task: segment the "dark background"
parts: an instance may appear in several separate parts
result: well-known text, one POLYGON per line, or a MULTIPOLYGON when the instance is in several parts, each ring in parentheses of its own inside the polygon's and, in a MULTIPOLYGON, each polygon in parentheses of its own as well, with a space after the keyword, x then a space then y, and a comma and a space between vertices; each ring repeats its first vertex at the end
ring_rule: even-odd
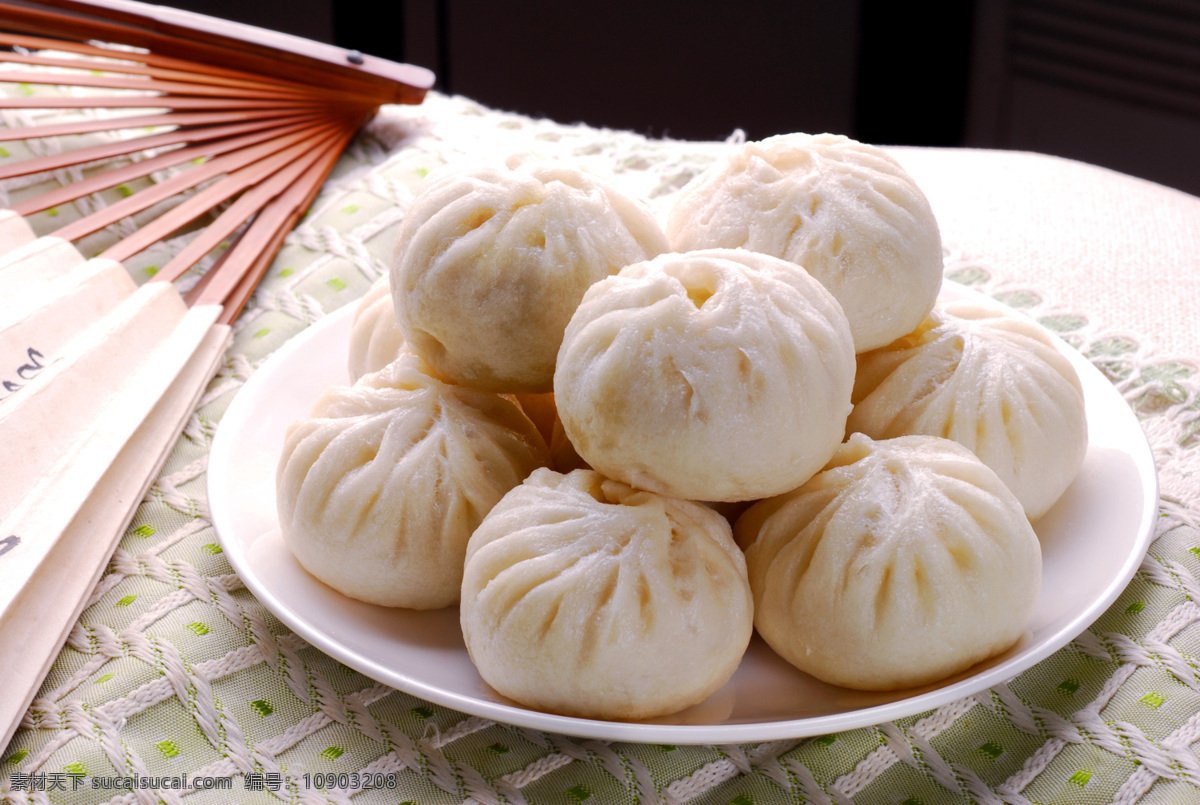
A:
POLYGON ((545 0, 393 0, 386 13, 342 0, 165 0, 167 4, 289 32, 435 70, 440 91, 463 94, 493 108, 680 139, 722 139, 741 128, 751 140, 792 131, 833 131, 878 144, 993 147, 1044 152, 1096 163, 1200 195, 1200 0, 960 0, 954 3, 914 4, 884 0, 716 2, 712 0, 606 0, 602 3, 545 0))

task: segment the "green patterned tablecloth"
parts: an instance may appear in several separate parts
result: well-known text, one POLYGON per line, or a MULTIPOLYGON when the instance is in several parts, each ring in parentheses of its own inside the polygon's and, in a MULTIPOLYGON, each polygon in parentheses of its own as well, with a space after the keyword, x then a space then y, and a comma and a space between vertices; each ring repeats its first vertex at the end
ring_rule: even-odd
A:
MULTIPOLYGON (((386 269, 394 231, 423 175, 441 164, 529 150, 580 160, 661 208, 682 185, 711 161, 721 144, 654 141, 632 134, 561 125, 488 110, 464 99, 431 95, 421 107, 388 107, 350 149, 309 215, 292 234, 236 328, 229 355, 126 534, 15 737, 0 755, 0 801, 18 803, 464 803, 700 803, 744 805, 784 802, 849 803, 999 803, 1200 802, 1200 605, 1200 490, 1165 485, 1157 540, 1130 587, 1088 631, 1045 661, 1001 686, 918 716, 842 734, 754 745, 674 746, 600 742, 547 734, 466 716, 383 686, 325 656, 294 635, 248 593, 223 555, 206 510, 205 459, 222 415, 242 384, 275 349, 316 320, 357 299, 386 269), (230 780, 232 788, 114 790, 94 787, 95 781, 133 776, 230 780), (332 773, 385 784, 381 787, 304 789, 303 777, 332 773)), ((1086 298, 1061 306, 1034 288, 1014 287, 972 256, 972 243, 950 243, 946 275, 1022 309, 1078 347, 1114 382, 1143 420, 1164 469, 1194 460, 1200 446, 1200 373, 1190 361, 1157 359, 1136 340, 1089 318, 1086 298)), ((130 261, 129 268, 141 281, 188 239, 185 234, 130 261)), ((41 214, 34 223, 45 232, 59 223, 41 214)), ((22 661, 10 646, 0 662, 22 661)))

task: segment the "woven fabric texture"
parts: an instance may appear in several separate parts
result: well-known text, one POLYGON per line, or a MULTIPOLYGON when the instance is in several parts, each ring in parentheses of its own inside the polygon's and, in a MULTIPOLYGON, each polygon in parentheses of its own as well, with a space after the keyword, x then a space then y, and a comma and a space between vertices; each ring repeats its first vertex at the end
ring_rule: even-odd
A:
MULTIPOLYGON (((237 326, 229 354, 133 521, 14 739, 0 753, 0 802, 11 803, 583 803, 960 803, 1199 802, 1200 787, 1200 488, 1181 466, 1200 453, 1200 375, 1193 361, 1164 358, 1092 313, 1086 298, 1056 300, 1033 283, 1012 284, 968 242, 956 242, 948 230, 947 275, 1023 310, 1071 342, 1113 381, 1141 418, 1157 452, 1165 489, 1157 538, 1134 580, 1102 618, 1058 653, 1005 684, 912 718, 845 733, 752 745, 676 746, 611 743, 543 733, 465 715, 382 686, 322 654, 291 633, 244 588, 226 559, 206 515, 206 457, 220 419, 239 388, 281 344, 323 316, 358 299, 387 268, 393 234, 423 176, 440 165, 530 150, 575 160, 606 174, 659 209, 718 153, 723 144, 655 141, 633 134, 552 123, 489 110, 467 99, 432 95, 419 107, 387 107, 350 148, 310 213, 293 232, 237 326), (88 779, 133 776, 233 777, 233 790, 96 790, 88 779), (346 785, 304 787, 304 774, 344 773, 346 785), (51 791, 29 791, 38 774, 51 791)), ((130 261, 129 270, 141 281, 187 238, 186 234, 130 261)), ((44 184, 72 180, 65 175, 35 177, 44 184)), ((6 143, 7 154, 32 146, 6 143)), ((9 187, 10 198, 31 190, 9 187)))
POLYGON ((1157 184, 1079 162, 1046 155, 965 149, 896 148, 892 151, 928 195, 943 231, 952 232, 959 243, 973 245, 977 257, 1000 270, 1009 281, 1029 283, 1061 299, 1079 298, 1079 280, 1086 281, 1088 312, 1107 322, 1151 339, 1161 353, 1200 357, 1200 329, 1193 324, 1200 293, 1200 198, 1157 184), (1020 237, 1021 232, 1046 233, 1047 237, 1020 237))

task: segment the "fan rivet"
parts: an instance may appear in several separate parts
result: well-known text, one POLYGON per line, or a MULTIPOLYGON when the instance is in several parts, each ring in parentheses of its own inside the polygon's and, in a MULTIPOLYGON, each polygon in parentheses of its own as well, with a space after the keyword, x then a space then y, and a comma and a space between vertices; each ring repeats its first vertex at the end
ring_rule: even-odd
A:
POLYGON ((364 62, 364 56, 360 51, 354 50, 346 52, 346 58, 349 63, 356 65, 362 65, 364 62))

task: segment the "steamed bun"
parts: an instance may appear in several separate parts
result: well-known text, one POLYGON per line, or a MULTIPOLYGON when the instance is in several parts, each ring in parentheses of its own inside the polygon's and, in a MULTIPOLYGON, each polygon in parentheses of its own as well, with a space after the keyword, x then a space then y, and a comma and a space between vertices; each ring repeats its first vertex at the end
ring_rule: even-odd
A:
POLYGON ((542 468, 503 497, 477 529, 469 542, 462 587, 461 626, 469 653, 484 680, 503 695, 530 707, 587 718, 639 719, 675 712, 705 699, 733 676, 752 634, 752 608, 744 561, 723 518, 702 505, 637 490, 586 469, 563 475, 542 468))
POLYGON ((829 683, 864 690, 899 690, 940 680, 1011 647, 1028 628, 1040 589, 1041 559, 1039 542, 1015 497, 990 469, 959 444, 935 437, 913 436, 876 442, 858 433, 840 448, 826 469, 795 491, 756 504, 740 517, 735 528, 738 544, 745 548, 758 632, 779 655, 801 670, 829 683))
POLYGON ((599 177, 560 164, 513 157, 504 166, 463 169, 428 180, 414 200, 397 234, 391 276, 398 320, 408 343, 443 380, 492 391, 537 393, 551 391, 556 354, 566 325, 588 286, 626 266, 666 251, 666 240, 656 220, 645 208, 599 177))
POLYGON ((349 346, 348 366, 352 382, 369 373, 379 371, 398 358, 405 345, 395 314, 393 301, 390 292, 388 276, 384 275, 374 282, 367 292, 358 302, 353 315, 349 346))
POLYGON ((855 406, 846 427, 877 439, 914 434, 940 435, 964 445, 988 465, 1017 496, 1031 521, 1043 515, 1064 492, 1080 470, 1087 450, 1087 425, 1081 383, 1069 361, 1054 346, 1049 336, 1035 324, 987 304, 954 301, 939 308, 914 332, 881 349, 860 356, 854 395, 855 406))
POLYGON ((916 328, 934 305, 942 277, 941 235, 927 198, 895 160, 879 148, 836 135, 789 134, 746 143, 684 187, 669 212, 665 230, 672 249, 679 251, 718 247, 743 248, 778 256, 803 266, 834 295, 846 313, 858 352, 880 347, 916 328))
POLYGON ((711 501, 751 500, 781 493, 802 483, 828 461, 843 437, 855 369, 853 346, 847 322, 834 298, 804 270, 784 260, 743 250, 711 250, 667 255, 627 267, 590 288, 568 326, 558 358, 554 397, 565 433, 582 459, 598 472, 637 487, 680 498, 711 501))
POLYGON ((514 402, 499 395, 451 386, 426 375, 417 356, 407 355, 377 373, 366 375, 353 387, 328 387, 313 407, 310 417, 290 425, 277 469, 277 506, 283 539, 303 567, 314 576, 347 596, 375 604, 420 609, 440 608, 458 601, 467 539, 494 504, 535 469, 548 464, 548 450, 537 430, 514 402))

